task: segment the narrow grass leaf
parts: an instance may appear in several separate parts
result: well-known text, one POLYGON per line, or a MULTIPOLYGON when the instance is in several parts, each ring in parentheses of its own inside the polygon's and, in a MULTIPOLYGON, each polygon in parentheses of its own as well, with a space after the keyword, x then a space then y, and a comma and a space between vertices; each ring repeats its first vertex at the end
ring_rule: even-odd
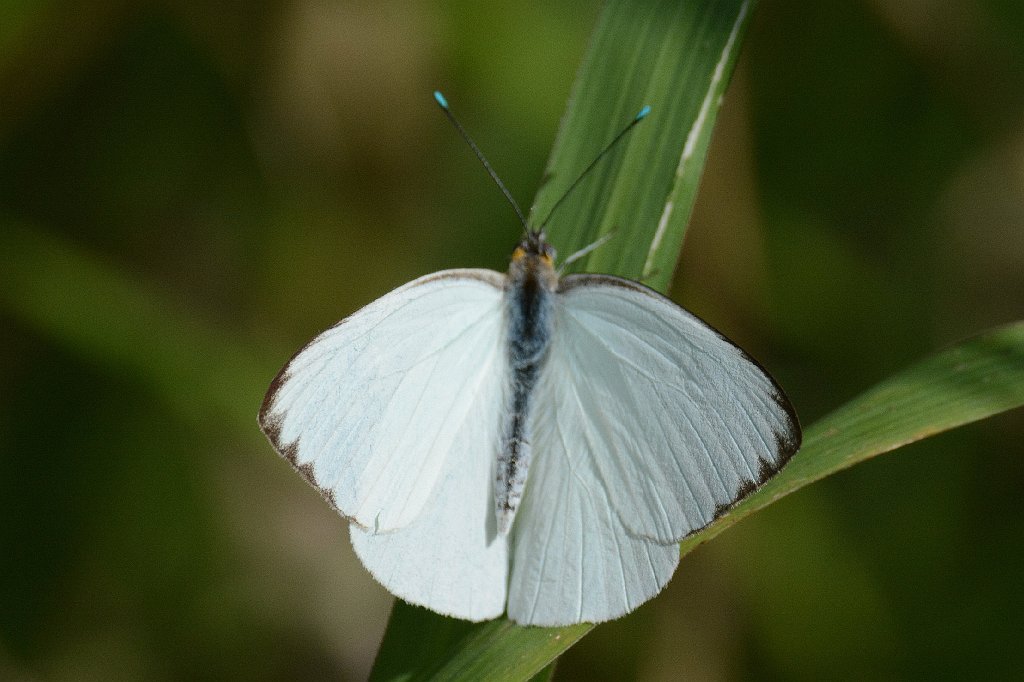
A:
MULTIPOLYGON (((750 1, 725 0, 697 3, 671 0, 611 1, 603 11, 580 70, 547 167, 545 179, 531 211, 531 224, 539 227, 568 188, 608 142, 648 104, 652 113, 603 159, 557 208, 546 227, 549 238, 563 256, 572 253, 611 233, 613 238, 571 266, 574 271, 603 272, 638 279, 665 292, 681 248, 703 166, 713 124, 753 7, 750 1)), ((398 680, 462 678, 524 680, 537 673, 590 628, 586 625, 558 629, 518 628, 504 619, 476 625, 453 625, 445 617, 396 601, 371 679, 398 680)))

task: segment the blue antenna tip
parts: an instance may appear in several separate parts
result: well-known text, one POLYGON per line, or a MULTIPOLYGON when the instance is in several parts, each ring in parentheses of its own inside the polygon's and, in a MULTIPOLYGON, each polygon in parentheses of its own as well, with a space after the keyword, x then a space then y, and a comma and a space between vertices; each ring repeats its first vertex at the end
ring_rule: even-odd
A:
POLYGON ((638 113, 635 118, 636 122, 644 118, 650 113, 651 109, 650 105, 645 105, 638 113))
POLYGON ((445 109, 449 109, 448 103, 446 99, 440 91, 435 90, 433 94, 435 99, 440 106, 445 109))

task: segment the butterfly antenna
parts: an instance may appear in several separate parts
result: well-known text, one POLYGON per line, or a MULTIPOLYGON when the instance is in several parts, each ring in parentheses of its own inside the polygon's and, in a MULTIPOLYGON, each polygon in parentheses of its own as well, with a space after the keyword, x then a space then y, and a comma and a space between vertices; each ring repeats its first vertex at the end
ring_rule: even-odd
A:
POLYGON ((482 164, 486 171, 501 191, 515 212, 526 232, 530 232, 527 221, 521 209, 505 185, 501 180, 476 144, 452 113, 446 99, 440 91, 434 91, 434 98, 446 116, 482 164))
POLYGON ((608 154, 623 137, 650 113, 651 109, 650 105, 645 105, 627 125, 604 147, 555 203, 537 230, 541 232, 559 207, 598 163, 604 157, 608 154))
POLYGON ((595 241, 570 255, 564 260, 558 270, 559 277, 568 266, 592 252, 610 240, 615 234, 615 229, 595 241))

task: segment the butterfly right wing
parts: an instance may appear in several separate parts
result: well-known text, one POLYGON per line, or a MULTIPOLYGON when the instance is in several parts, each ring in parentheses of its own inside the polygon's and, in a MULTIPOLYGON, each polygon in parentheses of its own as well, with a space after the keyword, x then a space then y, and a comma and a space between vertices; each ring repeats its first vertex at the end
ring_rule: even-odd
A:
POLYGON ((635 282, 607 275, 583 274, 564 277, 559 288, 559 351, 566 354, 561 366, 573 367, 567 379, 582 405, 574 411, 563 409, 561 419, 585 440, 594 466, 624 524, 631 532, 661 543, 676 542, 703 527, 776 473, 799 447, 801 434, 796 414, 781 388, 757 362, 706 323, 665 297, 635 282))
MULTIPOLYGON (((502 289, 505 276, 489 270, 465 269, 439 272, 418 279, 383 296, 318 336, 294 356, 272 383, 260 411, 259 424, 276 449, 343 515, 360 527, 381 533, 407 526, 420 514, 452 458, 452 449, 475 405, 486 400, 497 415, 498 398, 481 395, 491 390, 495 358, 502 348, 502 289)), ((491 454, 487 443, 479 443, 480 458, 491 454)))
POLYGON ((570 275, 561 282, 549 357, 537 388, 532 418, 533 464, 514 532, 508 611, 513 622, 547 626, 608 620, 623 615, 655 595, 669 580, 679 558, 678 540, 703 527, 755 489, 784 464, 800 444, 800 430, 791 406, 774 380, 747 355, 692 314, 638 283, 606 275, 570 275))

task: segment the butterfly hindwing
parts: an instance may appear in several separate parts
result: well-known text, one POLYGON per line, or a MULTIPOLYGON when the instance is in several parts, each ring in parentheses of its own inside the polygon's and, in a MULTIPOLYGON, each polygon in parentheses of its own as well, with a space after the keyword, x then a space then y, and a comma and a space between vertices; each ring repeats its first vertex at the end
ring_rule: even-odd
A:
POLYGON ((503 349, 495 347, 491 356, 482 359, 481 369, 486 376, 452 444, 451 453, 430 496, 418 517, 405 527, 387 532, 375 532, 350 526, 353 547, 365 567, 393 594, 407 601, 443 614, 474 621, 496 618, 505 610, 508 569, 508 537, 497 533, 492 483, 499 441, 500 406, 505 375, 503 349))
POLYGON ((546 371, 537 390, 540 403, 535 414, 533 433, 535 453, 523 501, 513 529, 513 553, 508 602, 508 617, 521 625, 561 626, 582 622, 601 622, 626 614, 658 593, 670 579, 680 558, 678 544, 662 544, 630 532, 612 505, 609 489, 591 459, 590 445, 574 420, 564 418, 580 409, 580 397, 572 383, 570 366, 562 365, 553 346, 546 371))

